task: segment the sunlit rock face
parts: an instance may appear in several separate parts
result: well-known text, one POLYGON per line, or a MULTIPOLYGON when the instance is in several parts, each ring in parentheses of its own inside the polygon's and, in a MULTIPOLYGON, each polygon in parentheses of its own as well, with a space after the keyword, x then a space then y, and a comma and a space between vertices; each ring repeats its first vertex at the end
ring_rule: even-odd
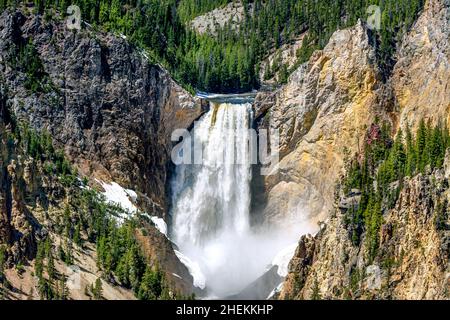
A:
POLYGON ((378 108, 376 91, 382 85, 375 61, 375 54, 367 28, 360 21, 355 27, 335 32, 325 49, 314 53, 309 62, 299 67, 291 76, 287 84, 273 94, 261 93, 257 98, 255 108, 259 127, 280 130, 280 162, 271 175, 265 178, 265 188, 267 203, 262 215, 267 221, 276 222, 287 215, 294 219, 299 215, 308 215, 313 222, 325 217, 332 204, 335 184, 343 167, 345 156, 354 153, 360 144, 359 137, 363 136, 364 131, 374 118, 378 108))
POLYGON ((450 2, 446 0, 431 0, 426 3, 424 11, 410 31, 405 37, 399 51, 398 61, 395 67, 391 81, 399 109, 400 119, 400 125, 404 128, 407 124, 413 129, 417 128, 421 119, 429 119, 434 123, 446 121, 450 124, 450 12, 450 2))
POLYGON ((448 197, 447 185, 448 181, 444 174, 444 170, 437 170, 433 174, 407 179, 394 209, 388 211, 383 218, 384 222, 380 232, 380 247, 373 261, 368 260, 369 247, 364 239, 359 246, 354 246, 349 238, 344 216, 340 210, 336 209, 325 228, 315 237, 302 237, 296 252, 289 266, 289 272, 280 295, 279 299, 310 299, 314 291, 318 289, 323 299, 448 299, 450 267, 448 263, 450 244, 450 232, 436 229, 435 220, 439 210, 429 205, 437 200, 442 201, 448 197), (372 276, 366 274, 375 271, 372 276))
MULTIPOLYGON (((289 273, 278 299, 309 299, 318 292, 324 299, 448 299, 450 266, 448 262, 450 237, 448 230, 437 229, 435 222, 439 214, 436 203, 448 200, 448 171, 449 153, 447 153, 444 168, 406 179, 396 205, 384 214, 380 234, 380 245, 375 258, 369 262, 367 242, 363 239, 359 245, 353 245, 345 226, 344 209, 338 201, 328 213, 328 222, 317 235, 302 237, 296 252, 289 266, 289 273), (378 286, 371 282, 372 277, 359 277, 358 272, 374 272, 378 286)), ((446 0, 428 0, 423 12, 399 45, 397 60, 391 75, 383 86, 376 80, 368 92, 363 84, 356 91, 356 96, 363 92, 374 93, 377 99, 366 101, 366 118, 360 116, 348 107, 340 116, 344 119, 348 111, 353 115, 352 121, 333 122, 337 125, 335 132, 351 151, 359 144, 346 135, 349 131, 362 133, 360 125, 367 124, 371 114, 375 114, 381 119, 389 119, 395 129, 409 127, 415 131, 421 119, 429 120, 435 124, 449 120, 450 94, 449 38, 450 2, 446 0)), ((297 160, 296 168, 302 167, 302 171, 289 171, 302 177, 309 173, 312 188, 326 193, 318 193, 321 200, 334 193, 320 187, 322 179, 326 180, 338 172, 328 169, 342 167, 342 157, 336 157, 339 144, 336 138, 326 141, 333 142, 325 144, 335 158, 315 157, 321 153, 314 149, 323 150, 324 141, 308 138, 315 129, 316 121, 308 133, 303 136, 293 152, 289 153, 282 162, 286 159, 297 160), (322 167, 322 171, 311 174, 313 170, 301 165, 305 159, 314 158, 316 167, 322 167), (309 151, 301 146, 310 144, 309 151)), ((341 86, 338 77, 333 77, 336 88, 341 86)), ((327 137, 327 130, 321 129, 322 137, 327 137)), ((318 209, 312 208, 312 213, 318 213, 318 209)), ((320 128, 327 128, 326 121, 320 128)), ((334 119, 332 112, 328 119, 334 119)), ((290 122, 293 117, 285 117, 290 122)), ((329 179, 328 186, 334 183, 329 179)), ((352 60, 347 58, 350 66, 352 60)))

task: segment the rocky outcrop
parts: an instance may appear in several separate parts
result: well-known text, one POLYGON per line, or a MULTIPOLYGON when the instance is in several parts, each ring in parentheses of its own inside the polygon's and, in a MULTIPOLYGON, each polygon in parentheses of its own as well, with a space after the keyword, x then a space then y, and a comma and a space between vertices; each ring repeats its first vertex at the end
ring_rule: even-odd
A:
MULTIPOLYGON (((39 238, 40 226, 34 218, 25 204, 24 200, 25 196, 23 186, 25 182, 24 175, 28 173, 27 177, 30 178, 34 173, 32 168, 33 164, 29 162, 24 163, 17 158, 18 154, 12 154, 11 133, 8 123, 10 116, 7 111, 2 96, 2 92, 0 92, 0 192, 0 245, 13 243, 12 253, 9 259, 8 264, 18 263, 24 259, 30 259, 34 257, 36 246, 36 234, 39 238)), ((30 184, 29 188, 33 191, 34 187, 30 184)))
POLYGON ((422 14, 405 37, 399 50, 398 61, 394 69, 391 82, 398 106, 400 124, 403 128, 407 125, 415 129, 422 118, 429 119, 434 123, 446 121, 450 124, 450 12, 450 0, 428 0, 422 14))
POLYGON ((260 68, 259 77, 260 82, 264 84, 274 85, 280 82, 281 78, 281 66, 285 66, 287 70, 293 68, 297 62, 297 52, 302 46, 304 37, 306 36, 306 32, 296 39, 285 44, 265 58, 260 64, 260 68))
POLYGON ((0 242, 9 242, 11 238, 11 227, 9 222, 10 218, 8 211, 8 195, 6 192, 6 170, 3 169, 6 166, 5 159, 7 157, 7 153, 6 146, 7 138, 5 134, 5 124, 6 110, 4 102, 0 94, 0 139, 1 143, 0 148, 0 168, 2 168, 0 172, 0 181, 2 181, 2 190, 0 193, 0 242))
POLYGON ((231 30, 237 30, 240 24, 245 18, 245 9, 241 2, 242 1, 232 1, 232 2, 222 7, 213 10, 197 17, 188 23, 195 31, 201 34, 206 34, 216 35, 219 29, 229 25, 231 30))
POLYGON ((374 260, 368 259, 368 248, 364 238, 358 246, 353 243, 346 227, 345 212, 359 204, 358 189, 345 198, 336 198, 336 188, 346 155, 352 155, 358 148, 361 130, 369 124, 375 115, 379 118, 389 120, 395 129, 410 126, 414 131, 422 118, 435 123, 449 121, 450 91, 450 49, 449 44, 450 2, 446 0, 428 0, 420 16, 399 44, 396 62, 391 76, 384 85, 379 81, 377 69, 373 64, 373 50, 367 37, 353 37, 355 43, 345 36, 361 29, 361 25, 346 31, 336 31, 325 50, 331 58, 318 67, 323 71, 328 64, 334 65, 342 58, 342 68, 309 81, 314 69, 308 66, 325 54, 320 52, 313 55, 309 63, 300 67, 285 87, 275 94, 276 106, 263 108, 259 120, 262 127, 280 128, 282 159, 279 166, 280 174, 265 179, 269 196, 265 211, 270 215, 290 199, 302 199, 308 214, 329 216, 326 225, 315 237, 302 237, 295 255, 290 264, 290 270, 279 299, 308 299, 320 297, 328 299, 449 299, 449 234, 447 208, 448 196, 448 168, 407 179, 394 209, 385 211, 380 232, 380 247, 374 260), (315 107, 305 94, 309 92, 320 101, 320 107, 315 107), (329 87, 320 86, 324 79, 328 79, 329 87), (333 56, 331 49, 339 53, 337 61, 333 56), (359 61, 351 59, 359 53, 359 61))
POLYGON ((167 72, 159 66, 150 64, 143 53, 135 48, 122 38, 85 29, 75 32, 67 30, 64 23, 46 22, 39 16, 25 16, 19 12, 13 13, 6 11, 0 16, 0 71, 2 75, 2 85, 10 89, 4 103, 9 104, 18 120, 28 122, 33 128, 49 131, 54 139, 83 175, 99 178, 103 180, 113 180, 125 187, 139 191, 150 198, 154 208, 145 208, 163 216, 165 205, 165 187, 167 176, 167 165, 171 148, 170 135, 174 129, 187 127, 202 114, 206 106, 201 100, 194 98, 171 79, 167 72), (19 47, 30 41, 34 47, 53 88, 47 93, 31 93, 23 87, 27 75, 12 68, 11 63, 19 53, 19 47))
POLYGON ((185 265, 181 264, 173 249, 173 245, 171 241, 165 237, 161 237, 160 232, 154 228, 152 228, 150 223, 144 220, 142 223, 143 228, 138 228, 135 230, 136 238, 149 262, 152 265, 162 266, 165 274, 165 278, 168 282, 171 288, 176 288, 177 292, 181 293, 187 296, 193 293, 200 294, 200 289, 193 286, 193 277, 189 272, 185 265))
POLYGON ((310 299, 315 291, 324 299, 449 299, 450 255, 449 239, 450 235, 450 220, 448 215, 442 220, 443 212, 448 210, 446 203, 449 199, 448 182, 442 169, 431 174, 418 176, 412 179, 407 179, 394 209, 390 210, 384 215, 380 235, 380 246, 376 256, 371 262, 369 258, 367 242, 363 239, 360 247, 352 244, 344 222, 345 210, 336 209, 325 228, 315 238, 302 236, 295 256, 289 266, 289 272, 279 299, 310 299), (445 203, 445 209, 439 203, 445 203), (435 223, 439 218, 440 224, 435 223))
POLYGON ((257 98, 255 109, 259 128, 267 128, 278 131, 280 135, 280 162, 269 176, 265 177, 265 190, 267 201, 263 216, 272 221, 276 221, 287 216, 309 215, 316 219, 323 218, 332 206, 335 183, 344 164, 344 158, 358 150, 359 139, 380 108, 376 92, 381 86, 380 76, 375 60, 375 51, 371 44, 369 33, 363 23, 359 22, 355 27, 335 32, 325 50, 315 52, 309 62, 302 65, 291 75, 287 84, 273 94, 261 93, 257 98))

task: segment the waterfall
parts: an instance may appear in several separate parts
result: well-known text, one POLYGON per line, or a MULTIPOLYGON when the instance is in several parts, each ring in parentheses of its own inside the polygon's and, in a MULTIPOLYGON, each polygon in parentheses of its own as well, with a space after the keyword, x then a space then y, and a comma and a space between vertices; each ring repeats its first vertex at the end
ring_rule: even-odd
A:
POLYGON ((202 165, 185 165, 177 167, 177 177, 181 179, 175 181, 174 194, 176 201, 173 213, 174 222, 173 233, 177 243, 191 242, 195 245, 200 245, 209 239, 216 237, 225 232, 234 232, 241 234, 247 232, 249 227, 249 219, 251 168, 248 140, 251 111, 251 104, 236 105, 230 104, 214 105, 210 112, 206 114, 194 131, 194 138, 204 146, 202 165))
POLYGON ((275 256, 283 249, 297 242, 299 234, 295 232, 288 237, 287 230, 276 231, 269 228, 264 232, 259 232, 250 226, 250 187, 252 176, 252 151, 250 147, 252 112, 251 104, 243 102, 225 103, 211 103, 211 109, 196 124, 191 137, 203 147, 202 162, 197 164, 186 164, 177 166, 175 174, 171 182, 172 198, 170 237, 177 247, 176 253, 183 262, 187 264, 192 274, 201 275, 202 279, 194 279, 194 284, 201 287, 206 286, 209 297, 225 297, 238 293, 268 270, 275 256))

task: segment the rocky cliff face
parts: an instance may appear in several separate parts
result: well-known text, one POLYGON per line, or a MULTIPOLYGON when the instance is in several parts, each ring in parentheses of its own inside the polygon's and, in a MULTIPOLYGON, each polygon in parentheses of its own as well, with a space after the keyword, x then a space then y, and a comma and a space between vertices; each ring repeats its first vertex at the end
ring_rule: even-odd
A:
POLYGON ((289 265, 289 272, 280 295, 280 299, 310 299, 315 295, 325 299, 448 299, 450 290, 450 266, 449 262, 450 248, 449 216, 445 212, 445 220, 438 228, 436 221, 442 218, 443 210, 438 203, 447 203, 449 194, 448 189, 448 178, 444 174, 444 170, 439 170, 431 174, 418 176, 406 181, 395 208, 385 214, 380 237, 380 249, 373 262, 368 259, 368 249, 363 239, 361 247, 354 246, 350 240, 348 231, 345 227, 343 211, 336 208, 328 223, 315 237, 302 236, 294 258, 289 265))
POLYGON ((415 129, 422 118, 429 119, 433 122, 442 121, 450 122, 450 44, 450 2, 446 0, 431 0, 426 3, 424 11, 403 41, 399 50, 398 61, 394 69, 391 83, 398 106, 399 122, 402 127, 408 125, 415 129))
MULTIPOLYGON (((216 35, 218 29, 225 27, 227 24, 233 30, 238 30, 239 26, 245 18, 245 9, 240 1, 234 1, 222 7, 213 10, 195 18, 188 23, 195 31, 201 34, 207 33, 212 35, 216 35)), ((251 9, 249 11, 251 14, 251 9)))
POLYGON ((286 216, 310 215, 316 219, 324 218, 332 205, 335 183, 344 163, 344 158, 358 149, 359 139, 380 108, 376 91, 382 86, 375 58, 375 50, 372 46, 368 31, 361 21, 353 28, 336 32, 325 49, 314 53, 309 62, 299 67, 291 76, 287 85, 273 93, 260 93, 255 103, 256 115, 259 127, 278 131, 280 135, 280 162, 271 175, 266 177, 264 187, 268 199, 263 216, 272 221, 277 221, 286 216))
POLYGON ((345 227, 341 208, 335 202, 340 175, 343 171, 345 160, 360 149, 364 132, 376 117, 391 122, 395 129, 408 126, 415 129, 422 118, 433 123, 449 120, 450 90, 449 38, 450 4, 447 0, 429 0, 419 18, 400 43, 392 75, 386 82, 382 81, 376 63, 374 42, 362 23, 351 29, 336 32, 325 49, 315 53, 308 63, 301 66, 290 78, 288 84, 273 94, 261 93, 256 104, 257 122, 260 128, 280 129, 281 139, 281 160, 276 174, 265 178, 264 186, 268 196, 264 212, 269 219, 279 220, 289 214, 310 216, 310 222, 329 217, 326 224, 315 237, 303 236, 290 266, 290 271, 279 298, 356 298, 435 299, 448 298, 449 252, 447 226, 441 230, 435 226, 436 217, 442 214, 437 203, 447 203, 448 191, 448 177, 441 171, 429 172, 406 181, 395 208, 384 214, 380 237, 380 250, 374 261, 369 261, 364 241, 358 247, 353 244, 345 227))
POLYGON ((5 11, 0 18, 0 48, 2 85, 9 88, 5 103, 10 104, 17 118, 27 122, 36 129, 49 131, 59 146, 63 146, 66 154, 83 175, 115 181, 123 186, 139 191, 150 199, 150 208, 163 215, 165 204, 165 184, 167 176, 167 165, 171 148, 170 135, 175 128, 186 128, 204 111, 205 105, 198 99, 193 98, 170 78, 167 72, 160 67, 149 63, 144 55, 122 38, 85 29, 75 32, 67 30, 64 23, 46 22, 39 16, 25 16, 20 12, 13 13, 5 11), (12 61, 18 54, 18 47, 29 42, 34 46, 51 84, 56 89, 46 93, 31 93, 23 87, 27 75, 12 68, 8 61, 12 61))
MULTIPOLYGON (((16 143, 11 137, 11 123, 27 124, 33 131, 50 133, 56 149, 62 149, 68 161, 77 168, 80 178, 86 177, 94 188, 102 188, 94 181, 115 181, 125 188, 136 190, 138 197, 136 205, 151 216, 166 217, 166 187, 172 143, 170 137, 173 130, 188 127, 208 108, 202 100, 193 97, 172 80, 166 71, 159 66, 150 63, 143 52, 134 47, 123 38, 92 30, 86 25, 79 31, 66 30, 65 22, 58 19, 47 22, 41 16, 19 11, 13 12, 5 10, 0 17, 0 131, 2 143, 0 149, 0 244, 8 244, 8 267, 35 258, 37 242, 52 230, 56 218, 61 215, 65 205, 71 202, 80 191, 66 189, 57 178, 46 175, 44 164, 16 150, 9 150, 16 143), (32 86, 39 86, 40 90, 34 90, 32 86)), ((192 294, 192 277, 174 254, 170 241, 150 223, 143 223, 136 234, 148 261, 164 269, 168 280, 179 293, 192 294)), ((100 273, 95 264, 95 250, 79 250, 80 261, 94 261, 87 269, 85 277, 94 281, 100 273)), ((131 297, 132 293, 108 289, 107 297, 131 297)), ((81 292, 73 295, 79 298, 87 297, 81 292)), ((14 279, 14 272, 8 278, 14 279)))
MULTIPOLYGON (((48 180, 43 181, 39 177, 38 170, 35 162, 29 159, 24 159, 22 154, 18 154, 11 140, 11 128, 9 123, 11 116, 6 108, 3 92, 0 92, 0 191, 0 244, 8 243, 12 244, 12 254, 9 259, 10 264, 16 263, 24 259, 32 259, 35 255, 37 239, 41 238, 42 234, 41 227, 25 204, 26 191, 29 191, 29 197, 34 198, 41 190, 42 185, 52 185, 52 182, 48 180)), ((57 194, 56 188, 49 188, 49 192, 51 189, 57 194)))

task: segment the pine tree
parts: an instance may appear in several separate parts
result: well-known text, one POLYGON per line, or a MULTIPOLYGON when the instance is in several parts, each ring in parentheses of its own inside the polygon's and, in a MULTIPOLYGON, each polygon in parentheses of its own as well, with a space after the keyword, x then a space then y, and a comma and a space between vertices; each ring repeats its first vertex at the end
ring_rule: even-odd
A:
POLYGON ((391 157, 392 165, 394 173, 393 174, 393 178, 397 180, 398 179, 404 176, 405 172, 405 169, 407 158, 404 148, 403 141, 403 133, 401 129, 402 128, 400 128, 397 134, 394 144, 393 149, 391 153, 391 157))
POLYGON ((79 220, 77 224, 74 232, 73 241, 76 245, 81 246, 82 243, 81 238, 81 221, 79 220))
POLYGON ((105 1, 100 1, 99 19, 99 23, 104 24, 105 24, 108 22, 109 18, 109 2, 105 1))
POLYGON ((73 247, 72 242, 69 238, 67 241, 66 239, 66 248, 65 252, 63 249, 64 255, 64 261, 67 265, 71 265, 73 262, 73 247))
POLYGON ((4 12, 2 11, 5 10, 7 6, 7 0, 0 0, 0 12, 4 12))
POLYGON ((314 284, 312 289, 311 300, 321 300, 322 298, 320 293, 320 289, 319 284, 317 280, 317 278, 314 279, 314 284))
POLYGON ((48 236, 45 241, 44 244, 44 254, 47 259, 49 258, 49 257, 52 253, 52 245, 50 236, 48 236))
POLYGON ((139 299, 144 300, 156 300, 161 295, 162 291, 162 274, 159 270, 153 271, 150 266, 147 266, 141 282, 138 294, 139 299))
POLYGON ((450 146, 450 132, 447 123, 447 121, 445 121, 443 126, 442 135, 442 140, 444 147, 444 156, 445 158, 445 153, 450 146))
POLYGON ((38 245, 36 258, 35 261, 35 272, 36 276, 40 279, 43 277, 44 263, 43 261, 45 253, 44 250, 45 252, 44 246, 42 242, 41 241, 38 245))
POLYGON ((427 129, 425 123, 426 122, 422 119, 419 124, 419 127, 416 136, 416 152, 418 160, 418 164, 417 167, 420 172, 423 172, 425 168, 427 159, 426 153, 427 129))
POLYGON ((61 244, 60 246, 59 244, 58 249, 58 258, 63 261, 66 261, 66 254, 61 244))
POLYGON ((71 236, 71 223, 70 210, 69 205, 66 205, 64 211, 63 215, 64 233, 64 237, 66 238, 70 238, 71 236))
POLYGON ((414 174, 416 169, 417 163, 417 156, 416 149, 414 145, 414 140, 410 129, 407 125, 406 132, 406 142, 407 160, 406 167, 405 172, 406 170, 406 175, 412 177, 414 174))
POLYGON ((50 252, 48 256, 47 267, 47 271, 49 279, 52 280, 54 279, 56 274, 56 270, 55 268, 53 254, 50 252))
POLYGON ((430 118, 426 124, 426 129, 425 127, 426 133, 425 146, 423 156, 423 160, 424 164, 423 168, 424 170, 427 165, 431 165, 432 161, 432 157, 433 149, 432 151, 433 145, 433 129, 430 118))
POLYGON ((100 300, 102 299, 103 291, 102 286, 102 282, 100 278, 97 278, 95 283, 95 287, 94 285, 92 290, 93 296, 93 298, 96 300, 100 300))
POLYGON ((4 281, 4 268, 6 260, 6 249, 4 246, 0 246, 0 283, 2 284, 4 281))
POLYGON ((289 74, 288 69, 286 64, 283 64, 280 69, 279 74, 279 83, 283 83, 281 84, 287 83, 289 74))
POLYGON ((429 154, 430 158, 429 163, 432 168, 440 167, 443 165, 445 154, 445 148, 444 141, 441 124, 440 123, 431 130, 430 136, 430 147, 429 154))
POLYGON ((38 282, 38 286, 39 294, 41 299, 52 300, 54 297, 54 293, 49 281, 44 278, 40 278, 38 282))

